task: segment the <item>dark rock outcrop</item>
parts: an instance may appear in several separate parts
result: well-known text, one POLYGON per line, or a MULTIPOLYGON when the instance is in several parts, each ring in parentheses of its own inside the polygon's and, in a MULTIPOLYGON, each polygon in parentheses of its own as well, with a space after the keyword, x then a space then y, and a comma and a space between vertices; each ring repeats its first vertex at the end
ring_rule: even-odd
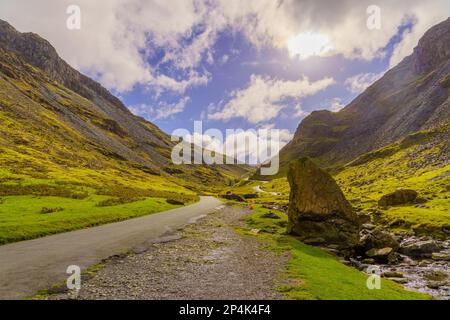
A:
POLYGON ((241 202, 245 202, 245 199, 239 195, 231 192, 228 192, 225 194, 219 196, 227 200, 229 200, 241 202))
POLYGON ((399 205, 414 203, 417 198, 418 194, 416 191, 407 189, 399 189, 393 192, 382 196, 378 202, 378 205, 383 207, 399 205))
POLYGON ((263 218, 276 219, 280 219, 280 217, 274 213, 273 212, 269 212, 262 215, 263 218))
POLYGON ((166 202, 169 204, 176 205, 184 205, 184 202, 174 199, 169 199, 171 198, 167 199, 166 198, 166 202))
POLYGON ((388 247, 392 248, 394 251, 399 249, 399 243, 394 236, 394 235, 387 231, 385 231, 379 228, 377 228, 370 230, 362 230, 360 240, 360 245, 361 249, 365 252, 374 249, 380 249, 388 247))
POLYGON ((441 249, 439 245, 433 240, 414 240, 410 241, 406 241, 401 244, 400 249, 400 253, 410 256, 419 258, 432 257, 432 254, 440 251, 441 249))
POLYGON ((356 250, 360 255, 368 257, 373 259, 378 262, 385 263, 395 263, 398 259, 398 255, 397 251, 400 245, 395 236, 391 233, 371 225, 368 229, 364 227, 368 225, 363 225, 363 228, 360 233, 360 241, 359 245, 356 250))
POLYGON ((332 177, 327 173, 319 168, 309 158, 303 158, 291 163, 289 171, 288 178, 291 189, 288 213, 289 220, 287 230, 288 232, 299 236, 303 242, 313 244, 331 244, 336 245, 341 249, 346 249, 355 247, 358 243, 359 227, 358 217, 338 186, 332 177))

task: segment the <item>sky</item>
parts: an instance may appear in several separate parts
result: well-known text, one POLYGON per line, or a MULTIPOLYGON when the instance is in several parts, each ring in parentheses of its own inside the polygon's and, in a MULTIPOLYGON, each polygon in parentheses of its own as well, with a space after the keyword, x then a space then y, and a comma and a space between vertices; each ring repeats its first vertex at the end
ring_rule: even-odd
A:
POLYGON ((180 127, 192 131, 194 121, 203 120, 203 128, 234 129, 280 129, 280 148, 290 140, 300 121, 312 111, 322 109, 338 111, 409 54, 427 29, 450 16, 450 0, 354 0, 329 1, 319 0, 107 0, 100 1, 80 0, 0 0, 0 19, 6 20, 20 31, 37 33, 51 42, 62 58, 77 69, 98 81, 121 99, 132 112, 154 123, 169 134, 180 127), (74 11, 67 11, 72 4, 80 9, 80 29, 68 29, 66 20, 73 18, 74 11))

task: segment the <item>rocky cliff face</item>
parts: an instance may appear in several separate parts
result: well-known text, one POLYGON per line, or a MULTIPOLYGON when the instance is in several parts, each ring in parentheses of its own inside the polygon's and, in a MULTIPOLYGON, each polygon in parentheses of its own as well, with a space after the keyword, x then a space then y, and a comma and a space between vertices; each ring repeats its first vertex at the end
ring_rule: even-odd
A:
POLYGON ((358 244, 359 230, 359 225, 358 218, 352 207, 343 194, 339 187, 330 175, 318 167, 309 158, 303 158, 292 162, 289 169, 288 178, 290 186, 290 194, 288 214, 289 219, 287 229, 288 233, 292 233, 298 235, 304 243, 330 245, 335 245, 342 249, 346 249, 354 247, 358 244))
POLYGON ((42 70, 48 75, 51 80, 56 81, 86 98, 90 100, 94 100, 100 97, 119 108, 126 109, 119 99, 114 96, 106 89, 96 82, 74 69, 68 64, 60 58, 54 47, 46 40, 34 33, 20 33, 5 21, 0 20, 0 42, 3 48, 18 53, 28 63, 42 70))
POLYGON ((312 113, 301 122, 292 141, 280 151, 281 169, 281 175, 286 173, 289 162, 302 156, 308 156, 316 159, 319 164, 326 167, 342 165, 360 155, 387 145, 415 132, 440 127, 450 123, 450 18, 432 28, 422 38, 411 56, 407 57, 398 65, 389 71, 345 108, 336 113, 328 111, 317 111, 312 113))

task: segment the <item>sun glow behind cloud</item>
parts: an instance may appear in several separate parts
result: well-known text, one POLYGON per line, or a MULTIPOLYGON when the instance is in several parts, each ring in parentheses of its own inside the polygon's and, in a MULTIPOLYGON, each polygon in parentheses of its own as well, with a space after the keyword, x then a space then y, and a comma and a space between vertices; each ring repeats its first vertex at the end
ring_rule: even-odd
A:
POLYGON ((309 32, 307 33, 301 33, 288 39, 287 46, 289 53, 292 58, 297 56, 301 59, 306 59, 313 56, 321 56, 331 51, 333 48, 327 35, 309 32))

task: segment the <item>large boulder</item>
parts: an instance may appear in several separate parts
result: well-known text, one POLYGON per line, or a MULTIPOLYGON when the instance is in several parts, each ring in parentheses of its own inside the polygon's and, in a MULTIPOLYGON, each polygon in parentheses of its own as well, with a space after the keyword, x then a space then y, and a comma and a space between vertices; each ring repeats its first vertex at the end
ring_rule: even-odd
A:
POLYGON ((399 189, 393 192, 382 196, 378 202, 379 206, 385 207, 390 206, 401 205, 405 204, 414 203, 417 198, 418 194, 416 191, 407 189, 399 189))
POLYGON ((337 184, 329 174, 318 167, 308 158, 302 158, 290 164, 288 175, 288 179, 290 186, 290 196, 288 212, 288 221, 287 232, 293 234, 298 235, 302 241, 306 243, 330 245, 335 245, 340 249, 347 249, 355 247, 358 243, 359 235, 359 221, 357 215, 337 184))

